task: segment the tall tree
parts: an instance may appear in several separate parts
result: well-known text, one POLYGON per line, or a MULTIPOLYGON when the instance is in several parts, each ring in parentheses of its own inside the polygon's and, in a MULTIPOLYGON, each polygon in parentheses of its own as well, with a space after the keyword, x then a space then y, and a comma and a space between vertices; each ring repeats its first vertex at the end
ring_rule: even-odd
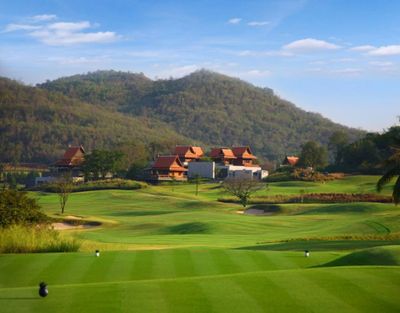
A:
POLYGON ((328 146, 334 157, 334 160, 335 164, 339 164, 341 162, 342 156, 342 152, 345 146, 348 145, 349 141, 349 137, 347 133, 343 131, 337 131, 333 133, 329 139, 329 143, 328 146))
POLYGON ((309 141, 302 146, 302 150, 300 155, 299 164, 300 166, 307 167, 317 168, 318 167, 323 167, 327 165, 328 161, 328 157, 326 148, 317 144, 317 143, 313 141, 309 141))
POLYGON ((239 177, 235 178, 229 178, 225 180, 222 186, 227 192, 237 197, 244 208, 247 206, 249 200, 253 193, 265 187, 265 183, 261 183, 260 181, 253 179, 245 177, 239 177))
POLYGON ((56 184, 56 188, 59 199, 60 206, 62 215, 64 213, 65 207, 73 188, 73 182, 71 177, 69 174, 65 174, 57 179, 56 184))
POLYGON ((377 190, 380 192, 386 184, 390 183, 393 179, 397 178, 394 185, 392 194, 393 200, 396 205, 400 203, 400 149, 396 147, 392 156, 388 158, 385 162, 385 168, 386 170, 384 174, 377 183, 377 190))

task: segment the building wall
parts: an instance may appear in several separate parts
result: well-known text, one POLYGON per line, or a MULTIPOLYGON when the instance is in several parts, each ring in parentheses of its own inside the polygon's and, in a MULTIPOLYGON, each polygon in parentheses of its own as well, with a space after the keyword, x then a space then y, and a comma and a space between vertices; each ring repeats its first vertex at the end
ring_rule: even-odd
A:
POLYGON ((215 162, 190 162, 188 165, 188 178, 195 178, 197 174, 199 177, 211 179, 215 179, 215 162))

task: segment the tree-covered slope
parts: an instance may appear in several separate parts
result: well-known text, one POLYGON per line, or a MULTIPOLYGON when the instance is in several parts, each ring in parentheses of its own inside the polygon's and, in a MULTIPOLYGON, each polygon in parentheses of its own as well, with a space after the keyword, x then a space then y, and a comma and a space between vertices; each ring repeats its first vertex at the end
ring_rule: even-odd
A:
POLYGON ((157 143, 159 147, 163 145, 173 145, 181 142, 190 143, 188 139, 178 134, 164 123, 147 118, 128 116, 108 109, 83 102, 77 99, 67 97, 61 94, 34 87, 25 86, 5 78, 0 78, 0 161, 29 161, 48 162, 60 157, 68 144, 82 144, 89 150, 96 148, 113 148, 117 143, 139 141, 145 144, 157 143))
POLYGON ((161 80, 151 81, 141 74, 122 73, 111 71, 103 71, 63 78, 40 85, 40 87, 61 92, 66 95, 83 99, 94 104, 105 105, 135 116, 149 116, 165 122, 181 134, 212 145, 250 145, 256 153, 270 159, 279 159, 286 153, 297 153, 301 144, 312 139, 325 145, 333 132, 340 130, 347 132, 353 140, 363 132, 334 123, 316 113, 310 113, 300 109, 293 104, 278 97, 269 89, 262 89, 240 80, 208 71, 202 70, 180 79, 161 80))

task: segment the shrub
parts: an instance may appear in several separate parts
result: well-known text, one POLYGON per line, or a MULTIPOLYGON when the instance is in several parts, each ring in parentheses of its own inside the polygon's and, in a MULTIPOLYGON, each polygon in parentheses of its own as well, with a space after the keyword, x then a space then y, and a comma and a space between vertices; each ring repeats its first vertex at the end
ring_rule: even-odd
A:
POLYGON ((75 239, 68 238, 64 237, 57 231, 48 227, 47 225, 37 226, 31 226, 31 227, 19 225, 13 225, 6 228, 0 228, 0 253, 21 253, 44 252, 76 252, 80 247, 80 243, 75 239))
MULTIPOLYGON (((75 184, 72 189, 72 192, 92 191, 97 190, 117 189, 128 190, 135 190, 147 187, 147 185, 144 183, 131 180, 121 179, 108 179, 104 180, 99 180, 82 183, 75 184)), ((56 184, 51 183, 49 184, 44 184, 31 189, 32 190, 38 190, 48 192, 57 192, 58 188, 56 184)))
POLYGON ((29 198, 26 192, 17 191, 12 189, 3 189, 0 193, 0 227, 7 227, 11 225, 18 224, 32 224, 43 223, 47 221, 47 216, 40 211, 40 207, 35 199, 29 198))

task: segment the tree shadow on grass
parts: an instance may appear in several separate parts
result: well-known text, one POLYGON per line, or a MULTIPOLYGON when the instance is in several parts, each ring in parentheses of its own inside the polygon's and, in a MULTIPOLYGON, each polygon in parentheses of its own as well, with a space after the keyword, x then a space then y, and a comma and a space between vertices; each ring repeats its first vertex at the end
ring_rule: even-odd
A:
POLYGON ((125 217, 134 216, 142 216, 161 215, 170 214, 180 212, 178 211, 153 211, 148 210, 150 211, 123 211, 113 212, 108 215, 115 216, 127 216, 125 217))
POLYGON ((306 250, 315 251, 331 251, 350 250, 367 248, 380 246, 400 244, 400 240, 393 240, 389 241, 383 240, 334 240, 330 241, 318 240, 306 240, 302 241, 293 241, 271 244, 266 244, 251 246, 236 248, 242 250, 253 250, 276 251, 302 251, 306 250))

